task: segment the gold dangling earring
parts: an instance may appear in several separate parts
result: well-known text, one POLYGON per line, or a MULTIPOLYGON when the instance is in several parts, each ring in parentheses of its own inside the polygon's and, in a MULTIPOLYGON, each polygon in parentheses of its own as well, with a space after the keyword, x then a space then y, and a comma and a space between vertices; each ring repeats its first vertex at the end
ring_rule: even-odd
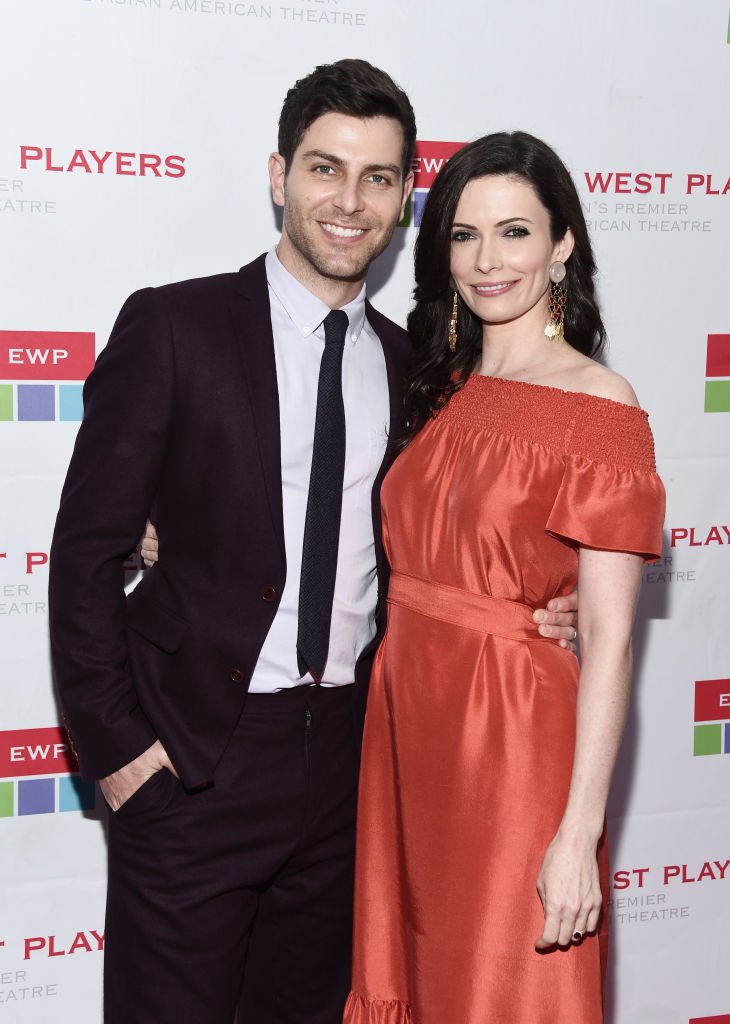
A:
POLYGON ((549 318, 544 330, 545 336, 552 340, 562 340, 564 336, 564 320, 567 292, 564 282, 566 275, 566 268, 564 262, 554 260, 549 269, 550 284, 548 298, 548 312, 549 318))
POLYGON ((449 348, 452 353, 456 352, 458 338, 457 331, 458 309, 458 293, 455 289, 453 298, 452 313, 450 323, 448 339, 449 348))

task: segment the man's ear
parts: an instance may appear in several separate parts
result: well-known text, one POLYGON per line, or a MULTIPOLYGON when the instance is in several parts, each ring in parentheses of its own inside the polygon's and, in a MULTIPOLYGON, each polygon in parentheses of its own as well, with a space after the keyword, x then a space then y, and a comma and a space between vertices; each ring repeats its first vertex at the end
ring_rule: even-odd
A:
POLYGON ((402 201, 399 220, 403 218, 406 204, 414 186, 414 175, 412 171, 404 178, 402 201))
POLYGON ((268 163, 268 169, 272 194, 272 197, 276 205, 283 207, 285 200, 285 192, 286 164, 284 158, 278 153, 272 153, 269 158, 268 163))

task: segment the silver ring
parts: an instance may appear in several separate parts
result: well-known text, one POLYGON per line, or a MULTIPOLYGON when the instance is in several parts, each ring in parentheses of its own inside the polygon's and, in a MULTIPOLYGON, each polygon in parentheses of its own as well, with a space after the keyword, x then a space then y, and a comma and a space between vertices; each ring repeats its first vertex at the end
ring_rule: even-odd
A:
POLYGON ((578 943, 582 941, 584 933, 579 930, 575 930, 572 936, 572 941, 578 943))
POLYGON ((574 629, 574 637, 573 637, 571 642, 575 642, 577 638, 577 628, 573 627, 574 629))

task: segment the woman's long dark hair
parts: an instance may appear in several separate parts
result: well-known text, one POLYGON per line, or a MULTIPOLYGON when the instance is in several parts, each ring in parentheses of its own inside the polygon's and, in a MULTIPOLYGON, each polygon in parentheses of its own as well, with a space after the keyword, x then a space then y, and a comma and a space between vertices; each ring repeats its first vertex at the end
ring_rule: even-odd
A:
POLYGON ((456 153, 441 169, 427 199, 415 247, 415 305, 408 318, 408 330, 415 349, 415 358, 405 397, 408 437, 412 437, 464 383, 475 367, 482 352, 482 323, 460 299, 458 317, 458 347, 453 355, 448 348, 448 331, 452 313, 453 287, 450 278, 451 233, 456 209, 464 187, 472 180, 489 175, 516 176, 530 184, 549 214, 552 241, 558 243, 570 226, 576 244, 566 264, 567 301, 564 328, 566 341, 580 352, 593 357, 602 350, 606 334, 595 297, 594 278, 596 267, 578 193, 566 167, 548 145, 526 132, 494 133, 472 142, 456 153))

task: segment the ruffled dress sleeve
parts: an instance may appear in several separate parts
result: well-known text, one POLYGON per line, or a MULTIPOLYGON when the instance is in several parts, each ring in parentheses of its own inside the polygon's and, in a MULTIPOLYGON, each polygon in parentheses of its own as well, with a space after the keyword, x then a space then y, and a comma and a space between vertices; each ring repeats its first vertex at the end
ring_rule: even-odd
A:
POLYGON ((579 546, 638 554, 648 561, 661 556, 665 506, 664 487, 656 471, 653 437, 645 410, 589 395, 576 396, 576 408, 565 434, 565 461, 563 477, 546 525, 546 531, 557 538, 579 546))

